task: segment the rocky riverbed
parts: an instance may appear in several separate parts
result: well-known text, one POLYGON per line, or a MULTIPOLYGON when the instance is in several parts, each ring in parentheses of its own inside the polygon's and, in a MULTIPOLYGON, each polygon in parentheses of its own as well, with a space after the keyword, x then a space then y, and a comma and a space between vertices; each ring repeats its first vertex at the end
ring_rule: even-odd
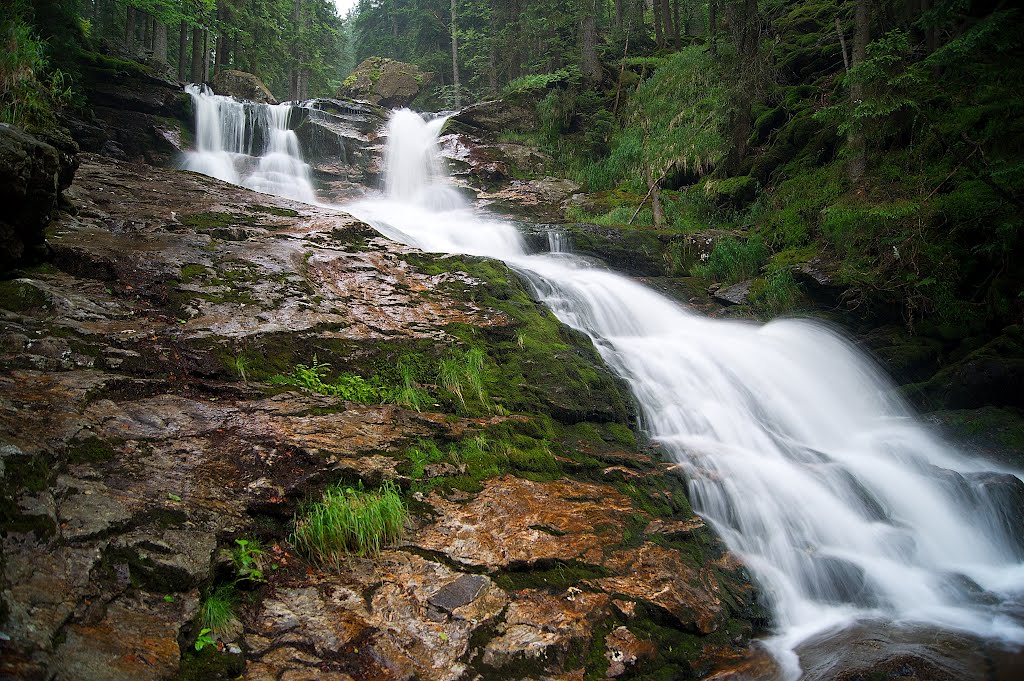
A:
POLYGON ((685 678, 755 667, 768 674, 772 664, 748 642, 765 622, 746 572, 690 511, 683 481, 655 449, 635 441, 628 398, 585 339, 567 330, 532 302, 507 267, 488 261, 427 255, 389 241, 348 215, 257 194, 196 175, 83 154, 67 210, 49 228, 50 262, 0 284, 0 522, 3 528, 0 609, 0 676, 7 678, 249 678, 256 679, 685 678), (398 483, 412 510, 404 538, 374 558, 351 558, 338 570, 311 566, 287 541, 295 511, 333 482, 374 488, 386 480, 398 483), (385 377, 402 362, 417 366, 417 380, 434 401, 419 407, 355 403, 272 381, 315 358, 336 370, 385 377), (486 353, 490 407, 467 408, 430 380, 432 362, 470 343, 486 353), (453 457, 416 470, 408 450, 429 441, 443 449, 471 441, 501 454, 487 471, 453 457), (196 652, 200 606, 216 589, 233 587, 236 622, 196 652), (237 541, 262 543, 264 578, 239 581, 237 541))

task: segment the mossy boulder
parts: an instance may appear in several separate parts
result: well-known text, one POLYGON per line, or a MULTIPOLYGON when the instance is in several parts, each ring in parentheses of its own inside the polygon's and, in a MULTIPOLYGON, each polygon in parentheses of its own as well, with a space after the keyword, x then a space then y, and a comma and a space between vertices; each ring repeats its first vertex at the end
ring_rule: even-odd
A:
POLYGON ((737 209, 741 209, 747 206, 756 196, 758 185, 756 178, 746 175, 719 180, 710 180, 705 183, 705 191, 711 201, 720 207, 731 207, 737 209))
POLYGON ((390 59, 378 57, 370 57, 359 64, 353 72, 346 78, 338 92, 338 97, 355 99, 372 103, 388 108, 398 108, 407 107, 432 80, 434 74, 423 71, 414 65, 390 59))
POLYGON ((242 71, 229 69, 220 71, 213 77, 213 89, 219 94, 267 104, 278 104, 277 100, 263 82, 253 74, 242 71))
POLYGON ((1024 408, 1024 395, 1019 388, 1024 382, 1024 332, 1020 325, 1005 328, 1003 334, 957 362, 942 369, 927 381, 907 386, 903 389, 907 397, 923 409, 972 409, 988 406, 1024 408))

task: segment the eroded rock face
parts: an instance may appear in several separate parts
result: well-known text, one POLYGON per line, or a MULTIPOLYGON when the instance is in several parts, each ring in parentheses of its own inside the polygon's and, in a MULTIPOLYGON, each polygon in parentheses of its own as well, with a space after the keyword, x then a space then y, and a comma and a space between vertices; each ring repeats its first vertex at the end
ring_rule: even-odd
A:
POLYGON ((230 96, 245 100, 268 104, 278 104, 277 100, 263 82, 253 74, 242 71, 229 69, 222 69, 215 74, 212 84, 214 91, 218 94, 230 96))
POLYGON ((745 577, 688 511, 682 482, 648 453, 622 449, 631 437, 614 383, 593 378, 579 406, 538 386, 567 366, 597 377, 596 353, 576 335, 544 327, 560 344, 548 368, 515 341, 517 329, 549 323, 504 265, 431 256, 388 241, 348 215, 253 193, 198 175, 124 163, 88 154, 68 197, 78 212, 60 217, 50 231, 55 265, 0 284, 0 627, 0 676, 15 678, 163 679, 179 674, 193 678, 338 679, 580 678, 584 672, 643 675, 674 664, 710 670, 725 650, 744 660, 754 596, 745 577), (459 342, 458 329, 468 329, 496 357, 524 364, 521 396, 505 400, 526 413, 466 416, 440 405, 361 404, 273 385, 265 379, 314 358, 360 375, 393 364, 410 348, 439 355, 459 342), (332 570, 309 565, 287 541, 291 520, 301 505, 337 481, 373 488, 389 480, 401 485, 413 511, 404 538, 373 559, 351 557, 332 570), (413 471, 407 449, 429 438, 445 446, 477 437, 504 467, 472 479, 472 462, 453 457, 413 471), (214 589, 230 585, 238 591, 234 622, 216 629, 217 642, 196 653, 200 606, 214 589), (263 541, 267 584, 238 582, 237 539, 263 541), (513 466, 515 432, 556 441, 540 461, 513 466), (669 654, 657 642, 666 633, 679 639, 669 654))
POLYGON ((71 183, 77 163, 73 148, 70 155, 20 129, 0 123, 0 201, 5 207, 3 216, 0 220, 0 274, 20 263, 38 261, 43 256, 44 242, 44 230, 58 204, 62 193, 71 183))
POLYGON ((398 108, 407 107, 430 82, 433 74, 424 72, 414 65, 379 57, 370 57, 359 64, 339 90, 338 96, 369 102, 387 108, 398 108))
POLYGON ((173 164, 180 153, 189 147, 192 118, 190 101, 181 83, 154 75, 138 65, 130 69, 100 64, 84 68, 85 90, 94 115, 90 120, 70 118, 65 122, 83 151, 101 154, 110 158, 165 166, 173 164))

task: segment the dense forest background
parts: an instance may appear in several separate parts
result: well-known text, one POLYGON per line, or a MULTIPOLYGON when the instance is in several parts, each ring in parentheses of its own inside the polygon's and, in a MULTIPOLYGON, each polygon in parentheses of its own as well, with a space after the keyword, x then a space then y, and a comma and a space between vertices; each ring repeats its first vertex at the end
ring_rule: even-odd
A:
POLYGON ((1024 211, 1024 123, 1021 106, 1023 13, 1010 2, 957 0, 716 0, 360 0, 344 19, 329 0, 18 0, 4 20, 3 120, 44 126, 58 111, 76 109, 91 74, 137 60, 146 68, 182 80, 206 80, 220 68, 255 72, 281 100, 333 95, 357 62, 371 55, 409 61, 434 75, 417 104, 426 110, 454 107, 490 97, 518 101, 536 112, 537 126, 506 130, 504 141, 536 145, 550 155, 545 172, 574 179, 590 194, 566 219, 684 234, 715 226, 726 234, 701 268, 702 275, 724 285, 753 277, 752 304, 767 317, 797 308, 808 296, 795 264, 817 263, 840 288, 845 306, 901 320, 908 329, 959 337, 991 333, 1022 318, 1021 224, 1024 211))

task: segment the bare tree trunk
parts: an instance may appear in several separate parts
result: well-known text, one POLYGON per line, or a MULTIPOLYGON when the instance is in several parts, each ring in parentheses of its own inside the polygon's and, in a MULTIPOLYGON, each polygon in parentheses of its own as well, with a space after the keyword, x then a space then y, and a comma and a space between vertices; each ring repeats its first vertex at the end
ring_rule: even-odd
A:
POLYGON ((136 9, 130 6, 127 9, 125 33, 125 49, 130 54, 134 54, 135 50, 135 37, 136 9))
POLYGON ((675 40, 675 32, 672 20, 670 0, 657 0, 660 2, 663 27, 663 38, 666 48, 670 43, 674 44, 675 40))
POLYGON ((186 23, 183 19, 179 24, 178 57, 178 79, 185 82, 187 75, 186 71, 187 67, 188 33, 188 28, 186 23))
POLYGON ((616 30, 621 30, 623 26, 623 9, 622 4, 623 0, 614 0, 614 26, 616 30))
POLYGON ((600 83, 603 75, 597 51, 597 0, 587 0, 586 11, 581 24, 582 40, 582 47, 581 70, 585 81, 591 84, 600 83))
POLYGON ((656 44, 659 49, 665 48, 665 40, 663 28, 662 5, 660 0, 654 0, 651 4, 654 26, 656 44))
POLYGON ((680 9, 681 0, 674 0, 673 5, 673 11, 674 39, 674 47, 678 50, 682 48, 681 40, 684 29, 682 22, 681 24, 680 9))
POLYGON ((835 16, 835 24, 840 43, 845 72, 849 75, 850 67, 850 63, 844 33, 843 33, 839 17, 835 16))
POLYGON ((201 27, 196 26, 192 28, 192 46, 191 69, 190 75, 192 82, 199 83, 204 82, 203 73, 203 57, 202 53, 203 47, 203 31, 201 27))
POLYGON ((461 86, 459 70, 458 51, 457 16, 457 0, 451 0, 450 8, 451 18, 450 26, 451 38, 452 71, 453 75, 453 93, 454 91, 453 104, 455 109, 461 108, 461 86))
POLYGON ((663 227, 665 223, 665 216, 660 194, 659 180, 654 181, 651 170, 645 163, 644 170, 644 175, 645 181, 649 189, 649 193, 651 198, 654 226, 657 228, 663 227))
POLYGON ((717 0, 709 0, 708 5, 708 39, 710 43, 710 52, 713 56, 717 54, 716 38, 717 32, 717 0))
POLYGON ((209 37, 209 30, 204 30, 203 35, 203 81, 207 83, 210 79, 210 60, 209 37))
POLYGON ((167 27, 163 22, 155 21, 154 37, 153 42, 153 56, 156 61, 165 64, 167 63, 168 37, 167 27))
POLYGON ((293 5, 292 19, 295 33, 292 49, 292 63, 289 81, 289 99, 294 101, 299 99, 299 92, 301 84, 301 66, 302 58, 300 41, 302 12, 302 0, 294 0, 293 5))
POLYGON ((140 12, 143 23, 143 29, 142 52, 144 53, 151 49, 152 31, 152 25, 151 18, 144 12, 140 12))
MULTIPOLYGON (((856 0, 855 9, 855 28, 852 52, 851 68, 855 67, 864 61, 866 57, 866 48, 870 38, 870 0, 856 0)), ((866 169, 866 142, 863 131, 858 123, 850 129, 847 139, 851 154, 848 170, 851 182, 856 183, 860 180, 866 169)), ((854 80, 850 88, 851 103, 855 107, 863 100, 864 94, 863 83, 854 80)))

